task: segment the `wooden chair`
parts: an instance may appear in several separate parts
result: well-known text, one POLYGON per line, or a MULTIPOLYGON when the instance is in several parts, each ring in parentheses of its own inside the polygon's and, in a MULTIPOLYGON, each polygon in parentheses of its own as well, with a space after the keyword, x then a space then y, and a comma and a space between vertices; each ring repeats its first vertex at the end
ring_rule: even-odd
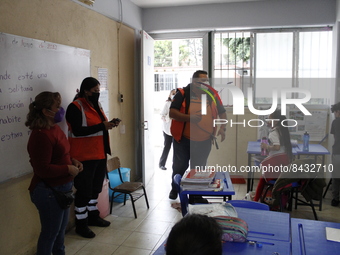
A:
POLYGON ((110 201, 110 214, 112 213, 113 199, 119 196, 124 195, 124 206, 126 203, 126 196, 128 195, 130 196, 133 209, 135 218, 137 218, 137 215, 135 207, 135 201, 144 196, 146 203, 148 209, 149 205, 145 188, 143 183, 141 182, 128 182, 123 180, 121 172, 121 165, 120 160, 117 156, 113 158, 109 159, 107 165, 107 179, 109 179, 109 177, 108 173, 116 169, 118 170, 119 176, 121 183, 120 185, 113 187, 111 185, 109 181, 109 189, 113 191, 110 201), (143 191, 143 193, 137 193, 138 190, 143 191), (115 196, 115 193, 122 193, 120 194, 116 194, 115 196))

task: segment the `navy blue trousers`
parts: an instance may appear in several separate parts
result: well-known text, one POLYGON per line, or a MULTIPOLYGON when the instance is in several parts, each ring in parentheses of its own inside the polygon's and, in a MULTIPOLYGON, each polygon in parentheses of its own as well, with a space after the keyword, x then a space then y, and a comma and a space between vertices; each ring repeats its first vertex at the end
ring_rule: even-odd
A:
POLYGON ((182 136, 180 143, 179 143, 173 139, 173 161, 172 186, 172 190, 177 191, 175 184, 173 181, 173 177, 177 174, 183 176, 184 172, 188 169, 190 162, 190 169, 194 169, 198 166, 203 169, 205 169, 207 163, 207 159, 210 153, 212 143, 211 139, 203 141, 192 141, 182 136))

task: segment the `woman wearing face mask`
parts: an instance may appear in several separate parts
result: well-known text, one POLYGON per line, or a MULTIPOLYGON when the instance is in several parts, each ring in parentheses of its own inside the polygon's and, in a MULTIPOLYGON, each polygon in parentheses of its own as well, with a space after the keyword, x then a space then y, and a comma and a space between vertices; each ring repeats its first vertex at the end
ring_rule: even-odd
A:
POLYGON ((168 169, 165 167, 168 155, 171 148, 172 141, 172 137, 170 129, 171 125, 171 120, 169 116, 169 109, 173 98, 176 93, 176 89, 172 89, 170 93, 161 113, 161 118, 163 122, 163 126, 164 146, 163 150, 159 163, 159 168, 163 170, 164 170, 168 169))
POLYGON ((82 162, 84 170, 74 179, 74 185, 77 190, 75 196, 76 233, 85 238, 93 238, 96 234, 87 226, 93 226, 106 227, 110 225, 110 222, 100 218, 97 203, 98 196, 101 191, 106 172, 107 158, 107 154, 111 154, 108 130, 118 125, 108 121, 98 100, 100 93, 100 84, 98 80, 92 77, 87 77, 82 82, 79 93, 75 97, 73 102, 68 107, 66 113, 66 118, 69 129, 69 134, 68 136, 71 147, 71 156, 76 158, 82 162))
POLYGON ((69 209, 61 209, 55 198, 50 186, 57 190, 66 192, 72 190, 73 182, 73 178, 83 170, 82 164, 77 160, 70 157, 70 146, 65 134, 56 123, 62 120, 65 112, 61 106, 61 98, 59 93, 43 92, 36 96, 34 101, 29 105, 29 111, 25 124, 31 131, 27 147, 34 174, 29 187, 31 199, 39 211, 41 226, 41 231, 38 242, 36 255, 55 254, 65 254, 64 237, 69 215, 69 209))

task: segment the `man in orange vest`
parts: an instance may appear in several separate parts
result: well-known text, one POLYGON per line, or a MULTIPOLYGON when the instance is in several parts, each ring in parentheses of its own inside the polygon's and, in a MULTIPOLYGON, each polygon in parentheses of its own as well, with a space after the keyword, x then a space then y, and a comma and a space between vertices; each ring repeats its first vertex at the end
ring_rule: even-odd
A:
MULTIPOLYGON (((197 166, 205 169, 206 163, 211 150, 212 143, 216 142, 216 133, 221 136, 221 141, 225 141, 226 124, 221 125, 218 130, 213 124, 213 119, 226 119, 226 111, 216 91, 210 86, 207 72, 202 70, 198 70, 193 75, 191 83, 182 89, 179 88, 170 107, 170 118, 172 118, 171 132, 173 136, 173 171, 172 178, 177 174, 183 175, 189 165, 190 160, 190 169, 195 169, 197 166), (202 108, 202 95, 206 93, 207 105, 202 109, 206 109, 206 113, 201 114, 202 108)), ((178 194, 175 184, 172 180, 172 188, 169 195, 169 199, 176 199, 178 194)))

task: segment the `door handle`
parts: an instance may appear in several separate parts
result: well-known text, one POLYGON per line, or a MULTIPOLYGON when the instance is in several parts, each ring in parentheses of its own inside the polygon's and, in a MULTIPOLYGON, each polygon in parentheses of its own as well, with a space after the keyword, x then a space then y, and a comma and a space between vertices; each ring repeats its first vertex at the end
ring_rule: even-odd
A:
POLYGON ((148 121, 144 121, 142 124, 142 128, 145 130, 148 130, 148 121))

